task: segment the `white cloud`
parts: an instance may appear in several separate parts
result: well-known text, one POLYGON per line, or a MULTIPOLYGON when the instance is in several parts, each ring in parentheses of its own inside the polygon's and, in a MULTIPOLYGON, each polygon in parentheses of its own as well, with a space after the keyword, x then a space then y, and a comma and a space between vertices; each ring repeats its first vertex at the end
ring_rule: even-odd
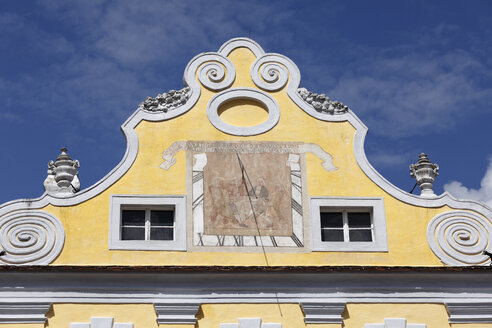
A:
MULTIPOLYGON (((113 2, 102 0, 74 1, 69 4, 59 0, 38 1, 39 10, 43 20, 27 19, 21 14, 0 14, 0 28, 4 27, 9 33, 4 34, 5 40, 14 43, 12 48, 23 54, 25 64, 33 66, 26 70, 22 64, 0 91, 5 111, 14 112, 21 108, 26 116, 33 111, 57 120, 70 120, 77 119, 80 124, 94 124, 104 128, 119 126, 146 96, 155 96, 158 92, 182 88, 181 76, 187 62, 201 51, 216 51, 222 43, 230 38, 247 34, 248 28, 254 26, 253 34, 268 35, 270 24, 290 21, 295 14, 294 9, 276 10, 277 6, 259 2, 247 3, 224 1, 189 3, 177 0, 166 1, 150 0, 143 4, 128 0, 113 2), (19 50, 19 40, 25 40, 26 51, 19 50), (46 27, 45 20, 57 25, 56 29, 46 27), (40 64, 37 60, 40 53, 48 59, 40 64)), ((289 30, 282 30, 282 39, 288 39, 289 30)))
POLYGON ((451 129, 460 120, 471 114, 467 109, 471 107, 486 109, 492 101, 492 87, 480 81, 489 80, 492 73, 492 68, 469 51, 458 49, 441 52, 426 52, 417 46, 417 49, 380 50, 375 57, 365 59, 355 63, 352 71, 342 75, 334 89, 329 94, 344 102, 363 118, 376 134, 394 137, 406 137, 414 135, 424 135, 433 132, 451 129))
MULTIPOLYGON (((201 51, 215 51, 221 43, 232 37, 246 35, 251 28, 252 37, 269 51, 282 52, 298 62, 304 77, 302 82, 316 86, 315 92, 324 92, 350 106, 377 135, 399 138, 449 130, 462 118, 476 113, 467 111, 469 107, 486 109, 492 101, 492 71, 490 59, 477 55, 480 49, 487 49, 491 45, 480 43, 480 47, 438 47, 460 32, 459 27, 439 25, 433 32, 407 39, 405 44, 391 47, 371 47, 345 39, 328 29, 319 43, 317 34, 324 30, 296 19, 298 9, 289 5, 278 9, 278 3, 267 4, 263 2, 197 1, 192 4, 177 0, 164 1, 150 0, 143 4, 130 0, 112 2, 103 0, 77 1, 48 0, 39 2, 40 12, 51 23, 61 25, 57 30, 46 28, 34 20, 7 14, 0 16, 0 27, 8 28, 7 36, 15 33, 20 36, 11 38, 16 45, 24 43, 46 57, 56 59, 24 71, 0 93, 2 99, 14 99, 20 107, 52 113, 73 115, 87 122, 97 117, 100 124, 105 124, 108 111, 118 112, 111 124, 123 122, 140 101, 159 92, 181 88, 180 76, 188 60, 201 51), (28 91, 32 97, 24 96, 28 91)), ((302 13, 313 15, 313 22, 320 14, 328 20, 343 9, 335 7, 328 10, 313 11, 307 6, 302 13)), ((380 163, 391 161, 382 157, 380 163)))
POLYGON ((491 158, 486 172, 480 183, 480 189, 466 188, 462 183, 457 181, 453 181, 449 183, 444 185, 444 190, 445 190, 454 196, 461 199, 470 199, 478 201, 484 203, 492 208, 492 158, 491 158))

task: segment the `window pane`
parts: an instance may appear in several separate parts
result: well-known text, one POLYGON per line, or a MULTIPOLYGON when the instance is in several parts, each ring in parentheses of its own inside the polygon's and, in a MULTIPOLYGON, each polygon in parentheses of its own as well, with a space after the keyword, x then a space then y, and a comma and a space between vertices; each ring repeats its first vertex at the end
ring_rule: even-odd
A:
POLYGON ((170 210, 152 210, 151 213, 151 226, 173 226, 174 222, 174 211, 170 210))
POLYGON ((324 241, 344 241, 344 237, 343 230, 341 229, 322 229, 321 232, 321 240, 324 241))
POLYGON ((151 228, 150 235, 150 239, 153 240, 173 240, 173 233, 174 229, 172 228, 151 228))
POLYGON ((324 228, 343 227, 343 224, 342 213, 338 212, 322 212, 320 213, 321 219, 321 228, 324 228))
POLYGON ((143 210, 122 210, 122 224, 123 226, 127 225, 140 226, 144 226, 145 224, 145 211, 143 210))
POLYGON ((354 241, 371 242, 372 240, 372 230, 368 229, 350 229, 349 231, 349 235, 350 241, 354 241))
POLYGON ((354 212, 356 213, 348 213, 348 224, 350 228, 363 228, 365 227, 370 228, 371 226, 371 222, 370 213, 360 213, 354 212))
POLYGON ((121 239, 124 240, 144 240, 145 238, 145 229, 143 226, 142 228, 138 227, 123 227, 121 231, 121 239))

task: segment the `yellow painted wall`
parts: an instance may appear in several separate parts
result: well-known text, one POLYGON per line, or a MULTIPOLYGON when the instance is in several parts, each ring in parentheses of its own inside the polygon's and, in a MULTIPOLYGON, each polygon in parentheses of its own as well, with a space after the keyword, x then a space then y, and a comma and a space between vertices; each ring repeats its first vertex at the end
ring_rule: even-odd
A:
POLYGON ((443 328, 450 327, 448 321, 448 315, 444 305, 440 304, 353 304, 348 303, 344 315, 344 328, 363 328, 365 323, 384 323, 384 318, 407 318, 407 324, 427 324, 427 328, 443 328))
POLYGON ((5 328, 43 328, 46 326, 43 324, 0 324, 0 327, 5 328))
MULTIPOLYGON (((113 317, 115 323, 128 323, 126 322, 134 323, 134 328, 157 328, 156 315, 153 304, 53 304, 52 308, 47 314, 47 321, 46 328, 69 328, 71 322, 85 323, 90 322, 91 317, 113 317)), ((189 328, 184 326, 181 328, 189 328)))
MULTIPOLYGON (((96 197, 76 206, 64 207, 46 206, 43 210, 52 213, 63 223, 66 233, 65 246, 60 256, 54 261, 55 265, 265 265, 264 254, 254 253, 177 252, 151 251, 121 251, 108 249, 110 194, 165 194, 186 195, 186 158, 184 150, 176 154, 176 162, 167 172, 159 167, 162 162, 162 152, 175 142, 188 140, 203 141, 217 140, 226 141, 286 141, 312 143, 317 144, 334 156, 334 163, 339 169, 333 172, 327 172, 321 166, 321 160, 311 154, 306 154, 308 196, 367 196, 384 197, 386 216, 389 253, 337 252, 289 253, 268 253, 269 265, 376 265, 395 266, 404 265, 439 266, 443 264, 431 253, 426 240, 426 230, 429 220, 436 215, 451 209, 447 207, 431 209, 407 205, 395 199, 372 182, 360 169, 353 153, 353 141, 355 129, 347 122, 323 122, 310 117, 292 102, 284 89, 270 93, 280 105, 281 114, 279 123, 271 130, 258 136, 240 137, 228 135, 214 128, 206 116, 206 104, 215 93, 202 87, 202 94, 195 107, 185 114, 168 121, 156 122, 141 122, 136 128, 139 140, 138 156, 130 170, 113 185, 96 197)), ((233 87, 245 86, 255 88, 249 74, 249 69, 255 58, 247 48, 238 48, 228 56, 235 64, 237 75, 233 87)), ((238 110, 237 115, 244 115, 244 110, 238 110)), ((227 119, 235 119, 233 115, 227 119)))
POLYGON ((304 317, 301 309, 298 304, 215 304, 202 304, 199 312, 197 316, 198 319, 197 328, 218 328, 221 323, 237 323, 239 318, 261 318, 263 323, 282 323, 282 328, 296 328, 305 326, 303 319, 304 317))

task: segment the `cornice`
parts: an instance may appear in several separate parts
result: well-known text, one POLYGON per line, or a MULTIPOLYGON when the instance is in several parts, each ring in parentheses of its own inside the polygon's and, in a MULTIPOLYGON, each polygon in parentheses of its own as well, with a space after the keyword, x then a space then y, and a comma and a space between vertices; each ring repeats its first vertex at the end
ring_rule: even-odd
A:
POLYGON ((82 272, 95 273, 170 273, 226 273, 230 272, 257 273, 349 273, 388 274, 392 273, 399 274, 412 274, 423 273, 444 274, 461 273, 492 274, 492 267, 488 266, 165 266, 105 265, 100 266, 88 265, 30 265, 18 266, 4 265, 0 267, 0 274, 7 272, 19 272, 74 273, 82 272))

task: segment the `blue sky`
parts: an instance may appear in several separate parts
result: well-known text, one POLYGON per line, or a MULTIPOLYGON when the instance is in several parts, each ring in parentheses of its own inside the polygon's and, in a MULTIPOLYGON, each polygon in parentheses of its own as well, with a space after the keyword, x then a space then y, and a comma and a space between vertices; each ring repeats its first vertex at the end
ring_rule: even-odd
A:
POLYGON ((380 173, 397 186, 409 192, 415 181, 409 177, 408 165, 415 162, 420 152, 427 152, 431 160, 440 165, 440 174, 434 189, 439 195, 445 188, 459 197, 474 198, 492 205, 492 128, 492 1, 228 1, 161 1, 47 0, 42 1, 1 1, 0 6, 0 146, 0 203, 13 199, 38 197, 42 194, 48 161, 56 158, 60 147, 67 146, 72 157, 81 161, 79 176, 83 188, 90 186, 112 169, 122 158, 127 144, 118 128, 147 96, 183 87, 182 75, 187 62, 199 52, 215 51, 230 38, 249 35, 267 51, 285 54, 299 66, 302 76, 301 85, 314 92, 325 93, 349 106, 370 127, 365 147, 370 162, 380 173))

